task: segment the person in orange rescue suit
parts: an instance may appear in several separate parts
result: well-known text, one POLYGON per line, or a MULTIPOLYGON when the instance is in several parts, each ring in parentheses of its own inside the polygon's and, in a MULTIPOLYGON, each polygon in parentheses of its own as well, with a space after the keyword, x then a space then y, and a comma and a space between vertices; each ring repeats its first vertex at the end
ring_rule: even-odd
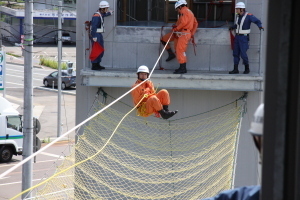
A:
MULTIPOLYGON (((168 106, 170 103, 170 97, 168 91, 164 89, 160 90, 157 94, 155 91, 153 84, 150 80, 146 81, 131 92, 134 104, 135 105, 139 104, 137 108, 138 110, 139 116, 146 117, 147 117, 154 113, 158 116, 160 115, 163 119, 167 119, 171 117, 177 113, 179 111, 169 111, 168 106), (142 100, 142 102, 140 102, 142 98, 143 98, 146 93, 147 97, 142 100)), ((132 87, 132 88, 139 84, 148 78, 149 74, 149 70, 147 66, 143 65, 138 68, 137 73, 138 79, 132 87)))
POLYGON ((178 63, 179 61, 180 66, 179 68, 175 70, 174 74, 182 74, 187 72, 186 65, 187 60, 186 57, 186 51, 188 43, 191 38, 193 43, 194 41, 194 35, 198 27, 198 23, 193 13, 187 6, 187 2, 184 0, 180 0, 175 3, 175 9, 178 13, 178 19, 176 23, 171 27, 173 27, 172 32, 171 32, 165 35, 161 38, 161 43, 166 46, 167 41, 174 41, 174 45, 176 56, 175 55, 171 48, 169 44, 167 45, 166 49, 168 52, 168 57, 165 61, 169 61, 177 57, 178 63), (172 34, 174 31, 173 35, 172 34))
POLYGON ((245 4, 242 2, 238 2, 235 6, 236 11, 237 15, 235 23, 236 24, 229 28, 230 31, 234 29, 236 33, 234 41, 233 58, 234 56, 234 69, 228 73, 231 74, 237 74, 239 73, 238 66, 240 60, 240 56, 243 60, 243 64, 245 65, 245 69, 244 74, 249 74, 250 71, 249 67, 249 63, 247 53, 246 53, 249 47, 249 41, 250 27, 251 23, 254 23, 258 26, 260 30, 264 30, 264 29, 260 20, 256 18, 253 14, 246 12, 245 8, 245 4))
MULTIPOLYGON (((108 11, 109 5, 110 4, 106 1, 101 1, 99 4, 99 9, 94 14, 91 21, 91 42, 98 42, 104 49, 104 42, 103 38, 102 33, 104 33, 104 18, 113 14, 113 11, 108 11)), ((92 70, 101 70, 106 68, 102 66, 101 67, 100 63, 104 54, 104 50, 95 60, 91 61, 92 65, 92 70)))

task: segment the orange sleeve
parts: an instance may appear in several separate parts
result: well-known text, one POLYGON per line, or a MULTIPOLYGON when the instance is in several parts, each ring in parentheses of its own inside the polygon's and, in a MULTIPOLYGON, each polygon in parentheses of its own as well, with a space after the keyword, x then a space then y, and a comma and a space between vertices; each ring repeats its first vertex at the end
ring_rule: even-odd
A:
POLYGON ((194 17, 193 29, 191 31, 192 36, 196 33, 198 26, 198 22, 196 18, 194 17))
MULTIPOLYGON (((137 105, 139 101, 140 101, 144 94, 142 92, 140 87, 142 86, 140 86, 138 87, 131 92, 131 93, 133 100, 134 105, 137 105)), ((138 84, 134 84, 132 87, 132 88, 136 86, 138 84)))
POLYGON ((177 25, 176 29, 180 30, 183 29, 187 29, 192 30, 193 26, 192 28, 194 21, 194 17, 195 19, 194 15, 191 10, 186 7, 183 7, 181 13, 181 17, 180 15, 179 21, 177 25))
MULTIPOLYGON (((139 102, 144 96, 144 94, 154 94, 155 92, 153 84, 151 81, 148 81, 139 86, 131 92, 131 93, 133 100, 134 105, 137 105, 139 102)), ((132 88, 139 84, 141 82, 137 81, 132 87, 132 88)), ((144 102, 148 99, 146 98, 144 98, 143 101, 144 102)))
POLYGON ((154 94, 155 92, 154 86, 152 82, 151 81, 147 81, 145 84, 147 85, 145 86, 147 91, 150 93, 148 94, 154 94))
POLYGON ((176 29, 179 30, 180 30, 187 25, 185 24, 188 24, 189 18, 186 12, 182 12, 180 17, 178 21, 176 29))

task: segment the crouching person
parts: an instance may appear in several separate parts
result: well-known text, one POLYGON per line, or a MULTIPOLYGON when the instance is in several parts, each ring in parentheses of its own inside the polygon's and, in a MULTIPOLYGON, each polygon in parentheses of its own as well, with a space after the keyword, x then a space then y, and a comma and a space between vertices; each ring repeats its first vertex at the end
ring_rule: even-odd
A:
MULTIPOLYGON (((139 116, 146 117, 150 116, 154 113, 157 117, 158 116, 160 115, 163 119, 167 119, 171 117, 177 113, 179 111, 169 111, 168 106, 170 103, 170 97, 168 91, 164 89, 159 91, 158 93, 155 92, 153 84, 149 79, 142 84, 136 88, 131 92, 134 104, 135 105, 139 104, 137 108, 138 108, 138 110, 139 116), (146 94, 146 96, 141 102, 141 100, 146 94)), ((147 66, 142 65, 138 68, 137 73, 138 79, 132 87, 132 88, 139 84, 148 78, 149 74, 149 70, 147 66)))

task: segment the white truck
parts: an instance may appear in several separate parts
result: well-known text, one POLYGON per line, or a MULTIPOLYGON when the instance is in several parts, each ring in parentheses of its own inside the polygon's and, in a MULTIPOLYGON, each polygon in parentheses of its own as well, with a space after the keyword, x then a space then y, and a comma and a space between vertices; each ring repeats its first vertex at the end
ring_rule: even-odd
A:
MULTIPOLYGON (((9 162, 12 158, 13 155, 22 155, 23 147, 23 129, 22 116, 17 110, 13 108, 12 104, 9 101, 2 97, 0 97, 0 162, 9 162)), ((34 133, 33 137, 34 139, 33 144, 34 148, 34 152, 40 148, 41 143, 39 139, 36 135, 40 130, 40 122, 35 118, 33 119, 34 125, 34 133)))

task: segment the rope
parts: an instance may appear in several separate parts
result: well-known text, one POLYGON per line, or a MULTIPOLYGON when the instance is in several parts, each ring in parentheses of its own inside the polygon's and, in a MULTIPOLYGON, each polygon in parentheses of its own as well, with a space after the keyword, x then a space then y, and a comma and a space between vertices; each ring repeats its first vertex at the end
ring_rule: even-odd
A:
MULTIPOLYGON (((135 86, 118 98, 91 116, 74 127, 54 140, 50 143, 38 151, 34 153, 30 156, 23 160, 19 163, 1 174, 0 176, 0 180, 2 178, 11 172, 31 159, 38 154, 44 151, 54 144, 62 138, 68 135, 72 132, 79 128, 87 122, 114 104, 132 91, 141 85, 148 80, 149 80, 153 72, 153 71, 166 47, 166 45, 156 62, 153 68, 150 73, 148 78, 143 81, 135 86)), ((173 34, 173 31, 172 33, 167 43, 169 43, 170 39, 173 34)))
POLYGON ((101 149, 96 153, 88 158, 77 163, 57 173, 53 175, 49 178, 32 187, 27 189, 22 192, 11 198, 12 200, 25 193, 29 192, 29 191, 34 189, 38 187, 51 180, 57 176, 69 170, 70 169, 75 167, 93 158, 102 152, 102 151, 107 145, 110 141, 114 135, 116 131, 119 127, 120 125, 123 121, 132 111, 136 109, 138 105, 142 102, 143 99, 147 97, 146 93, 136 106, 131 109, 127 114, 125 114, 116 127, 111 135, 108 139, 107 141, 101 149))

